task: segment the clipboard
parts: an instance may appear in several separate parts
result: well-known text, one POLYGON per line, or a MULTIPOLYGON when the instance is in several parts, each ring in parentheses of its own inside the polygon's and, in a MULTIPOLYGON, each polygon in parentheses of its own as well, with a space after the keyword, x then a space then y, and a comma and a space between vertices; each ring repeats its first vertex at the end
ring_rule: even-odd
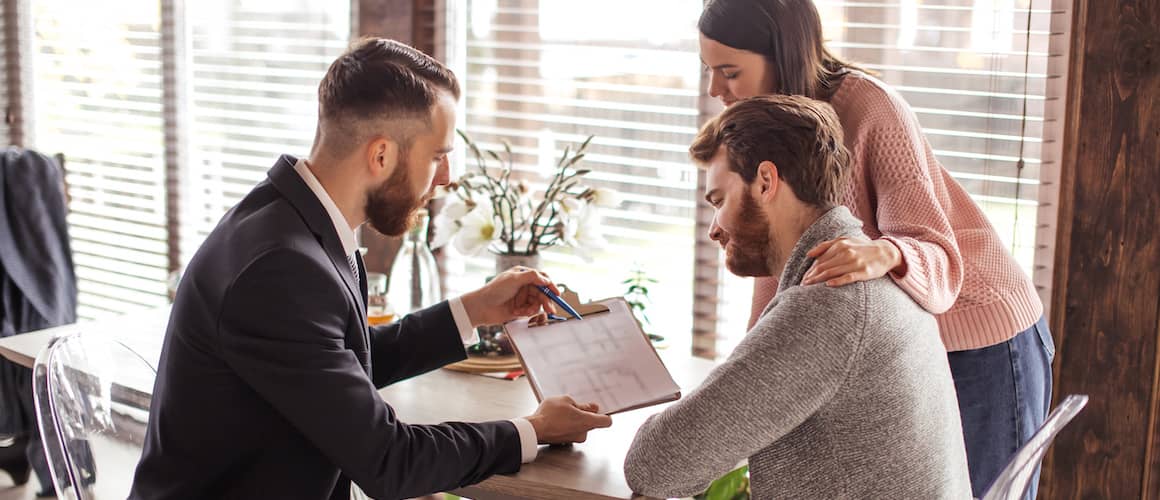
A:
POLYGON ((582 320, 567 318, 532 327, 528 318, 520 318, 504 324, 504 329, 524 369, 531 387, 539 402, 548 397, 567 395, 582 403, 596 402, 600 407, 600 413, 609 415, 677 400, 681 397, 681 391, 638 323, 625 298, 618 297, 582 304, 577 303, 575 291, 560 295, 582 315, 582 320))

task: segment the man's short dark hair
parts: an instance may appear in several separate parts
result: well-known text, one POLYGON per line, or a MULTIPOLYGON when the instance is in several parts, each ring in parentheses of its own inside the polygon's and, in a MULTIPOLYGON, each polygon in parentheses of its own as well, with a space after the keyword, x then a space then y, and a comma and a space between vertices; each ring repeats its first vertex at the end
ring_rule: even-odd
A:
POLYGON ((703 126, 690 148, 690 156, 704 166, 714 157, 721 146, 725 147, 731 169, 739 174, 748 185, 755 180, 759 163, 771 160, 777 167, 779 177, 790 186, 798 199, 816 207, 827 207, 839 204, 848 170, 849 156, 844 146, 841 125, 832 108, 826 103, 799 96, 772 95, 749 98, 735 103, 703 126))
POLYGON ((319 133, 326 137, 326 142, 345 153, 362 144, 374 134, 387 133, 405 149, 409 145, 418 124, 430 127, 431 111, 437 100, 440 91, 446 92, 458 101, 461 89, 455 75, 440 62, 418 50, 397 41, 378 38, 367 38, 356 42, 331 64, 318 89, 319 105, 319 133))

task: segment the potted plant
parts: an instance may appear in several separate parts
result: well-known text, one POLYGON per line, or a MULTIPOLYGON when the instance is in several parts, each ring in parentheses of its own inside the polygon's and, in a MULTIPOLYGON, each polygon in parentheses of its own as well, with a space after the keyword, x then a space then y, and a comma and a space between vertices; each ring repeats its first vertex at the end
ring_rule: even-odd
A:
MULTIPOLYGON (((660 344, 664 342, 664 337, 651 331, 651 321, 648 316, 646 309, 651 302, 649 298, 649 287, 659 282, 646 275, 645 271, 637 264, 630 273, 629 278, 621 282, 627 286, 624 296, 645 333, 654 344, 660 344)), ((657 345, 658 348, 663 346, 657 345)))
MULTIPOLYGON (((474 162, 469 170, 442 190, 447 201, 435 220, 433 249, 450 244, 463 255, 476 255, 486 250, 496 255, 496 274, 516 265, 540 268, 540 251, 550 247, 565 247, 590 262, 594 253, 607 246, 601 227, 600 209, 619 206, 620 195, 612 189, 589 187, 582 181, 592 171, 579 167, 594 136, 589 137, 576 148, 566 147, 544 187, 537 189, 528 177, 530 173, 516 172, 513 167, 514 154, 511 145, 504 141, 502 154, 481 148, 464 131, 458 131, 474 162)), ((481 329, 481 343, 468 351, 478 354, 505 351, 504 344, 496 341, 497 329, 481 329)))
POLYGON ((434 248, 450 243, 463 255, 476 255, 486 249, 497 256, 497 272, 516 264, 537 267, 540 250, 554 246, 566 246, 586 260, 591 260, 591 252, 602 249, 606 244, 600 225, 599 208, 618 206, 620 196, 611 189, 586 187, 582 179, 591 170, 578 168, 593 137, 589 137, 573 151, 570 146, 565 149, 543 191, 534 190, 526 178, 513 174, 513 153, 510 144, 503 142, 504 155, 480 148, 465 132, 458 131, 474 160, 474 167, 446 187, 448 201, 435 221, 434 248))

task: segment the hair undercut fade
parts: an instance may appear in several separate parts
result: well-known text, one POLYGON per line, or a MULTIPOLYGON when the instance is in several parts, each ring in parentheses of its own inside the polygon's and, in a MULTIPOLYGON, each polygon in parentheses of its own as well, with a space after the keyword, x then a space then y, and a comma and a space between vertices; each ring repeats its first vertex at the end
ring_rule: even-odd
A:
POLYGON ((341 153, 348 153, 376 134, 387 134, 405 150, 420 127, 431 127, 431 111, 442 91, 459 100, 460 88, 456 76, 440 62, 418 50, 397 41, 379 38, 365 38, 355 43, 332 63, 318 88, 319 108, 319 134, 329 146, 341 153))

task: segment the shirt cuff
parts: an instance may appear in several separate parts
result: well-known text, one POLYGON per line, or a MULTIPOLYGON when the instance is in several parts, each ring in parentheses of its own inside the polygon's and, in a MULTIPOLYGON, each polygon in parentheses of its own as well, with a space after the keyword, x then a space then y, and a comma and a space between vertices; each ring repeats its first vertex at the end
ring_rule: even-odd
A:
POLYGON ((536 457, 538 453, 538 438, 534 428, 529 421, 523 418, 518 418, 510 420, 517 429, 521 441, 522 463, 528 463, 533 461, 536 457))
POLYGON ((460 297, 449 299, 449 305, 463 345, 468 346, 479 343, 479 338, 476 330, 472 324, 460 297))

